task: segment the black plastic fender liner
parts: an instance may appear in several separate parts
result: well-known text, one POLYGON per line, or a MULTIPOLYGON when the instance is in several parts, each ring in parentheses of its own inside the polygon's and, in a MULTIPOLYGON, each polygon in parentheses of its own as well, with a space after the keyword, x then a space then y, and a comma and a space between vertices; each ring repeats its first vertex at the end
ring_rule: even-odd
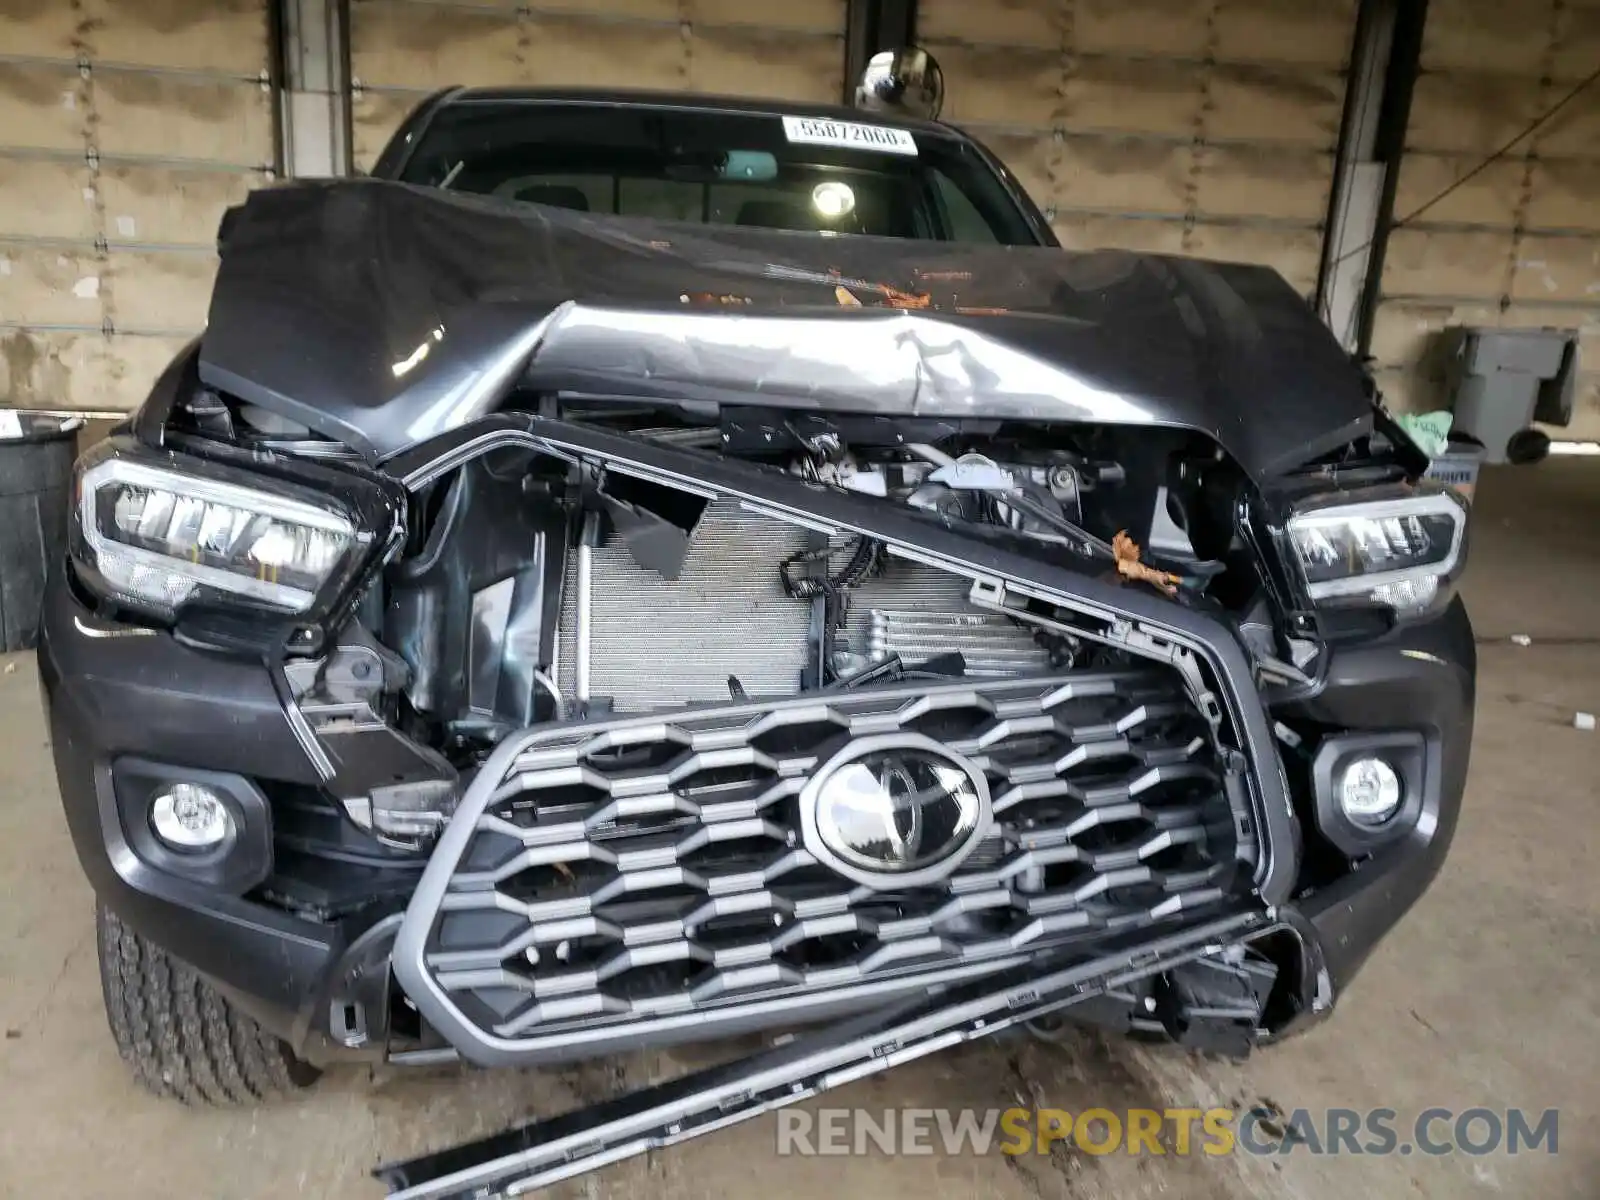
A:
POLYGON ((722 1129, 945 1048, 984 1037, 1061 1010, 1111 988, 1176 967, 1272 929, 1275 919, 1258 910, 1232 915, 1151 941, 1132 935, 1121 949, 1088 963, 1036 962, 1005 978, 968 984, 886 1011, 880 1010, 737 1061, 700 1071, 579 1110, 411 1160, 380 1166, 373 1174, 390 1189, 390 1200, 486 1200, 490 1197, 522 1195, 618 1161, 722 1129))
POLYGON ((1258 895, 1269 906, 1288 902, 1298 870, 1299 832, 1278 752, 1247 655, 1234 630, 1221 617, 1136 586, 1122 586, 1099 560, 1085 560, 1082 570, 1033 558, 1014 540, 961 529, 914 510, 813 483, 774 469, 656 443, 571 422, 506 411, 467 425, 387 460, 383 467, 412 489, 421 488, 476 457, 506 446, 524 446, 570 462, 601 461, 607 469, 704 496, 731 498, 756 511, 805 526, 866 536, 903 555, 986 585, 1011 588, 1132 634, 1122 645, 1132 653, 1158 657, 1162 649, 1179 648, 1209 665, 1243 752, 1253 767, 1251 834, 1260 847, 1253 880, 1258 895))

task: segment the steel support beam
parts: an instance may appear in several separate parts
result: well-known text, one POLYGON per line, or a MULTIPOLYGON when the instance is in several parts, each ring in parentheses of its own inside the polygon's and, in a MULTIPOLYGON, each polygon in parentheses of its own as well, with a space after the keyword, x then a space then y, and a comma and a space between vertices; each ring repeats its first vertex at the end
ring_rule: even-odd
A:
POLYGON ((1418 75, 1429 0, 1401 0, 1396 18, 1382 107, 1379 113, 1376 154, 1386 168, 1378 208, 1377 227, 1372 241, 1357 319, 1356 353, 1365 358, 1370 352, 1389 237, 1396 220, 1394 206, 1409 125, 1414 89, 1418 75))
POLYGON ((279 75, 283 85, 280 95, 284 172, 289 177, 326 177, 347 174, 350 169, 350 138, 351 120, 348 57, 348 0, 278 0, 279 44, 283 58, 279 75))
POLYGON ((1318 310, 1347 349, 1364 356, 1369 352, 1388 236, 1394 220, 1393 210, 1427 12, 1427 0, 1362 0, 1358 12, 1317 295, 1318 310))
POLYGON ((1378 208, 1387 166, 1376 158, 1379 122, 1399 0, 1367 0, 1359 7, 1352 51, 1317 296, 1318 311, 1347 350, 1356 350, 1359 305, 1378 222, 1378 208))

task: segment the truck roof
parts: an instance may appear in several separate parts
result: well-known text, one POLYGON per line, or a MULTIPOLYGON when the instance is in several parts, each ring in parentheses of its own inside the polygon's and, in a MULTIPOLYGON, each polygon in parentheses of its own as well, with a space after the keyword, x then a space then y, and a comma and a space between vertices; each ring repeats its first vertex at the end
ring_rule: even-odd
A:
POLYGON ((561 103, 726 111, 742 113, 818 117, 833 120, 864 122, 921 132, 960 136, 958 131, 943 123, 840 105, 769 98, 641 89, 517 87, 458 87, 438 95, 439 106, 467 103, 561 103))

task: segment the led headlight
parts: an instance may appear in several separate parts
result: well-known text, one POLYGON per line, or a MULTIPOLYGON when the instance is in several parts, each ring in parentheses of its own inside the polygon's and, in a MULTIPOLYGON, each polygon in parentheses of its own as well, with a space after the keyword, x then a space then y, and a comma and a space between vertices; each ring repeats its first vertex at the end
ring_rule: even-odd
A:
POLYGON ((298 496, 250 476, 195 460, 192 469, 167 465, 183 461, 171 455, 159 463, 113 453, 85 463, 78 480, 75 553, 96 587, 121 604, 167 617, 192 598, 242 597, 259 606, 291 615, 310 610, 321 588, 367 538, 345 512, 310 495, 298 496))
POLYGON ((1300 506, 1288 521, 1288 531, 1313 601, 1342 597, 1360 599, 1388 606, 1403 614, 1424 611, 1438 600, 1442 588, 1456 577, 1464 559, 1466 509, 1453 493, 1442 489, 1330 494, 1300 506))

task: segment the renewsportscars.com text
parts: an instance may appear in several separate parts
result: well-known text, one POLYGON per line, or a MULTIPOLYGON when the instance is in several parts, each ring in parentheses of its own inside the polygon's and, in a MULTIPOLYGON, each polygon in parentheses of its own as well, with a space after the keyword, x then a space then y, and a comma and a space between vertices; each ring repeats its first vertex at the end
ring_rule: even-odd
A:
POLYGON ((967 1155, 1049 1153, 1053 1147, 1071 1147, 1089 1155, 1342 1155, 1558 1154, 1559 1112, 1555 1110, 1432 1107, 1404 1117, 1393 1108, 1294 1110, 1286 1115, 1255 1108, 1086 1109, 1078 1112, 1061 1109, 785 1109, 777 1112, 777 1154, 823 1156, 924 1154, 967 1155))

